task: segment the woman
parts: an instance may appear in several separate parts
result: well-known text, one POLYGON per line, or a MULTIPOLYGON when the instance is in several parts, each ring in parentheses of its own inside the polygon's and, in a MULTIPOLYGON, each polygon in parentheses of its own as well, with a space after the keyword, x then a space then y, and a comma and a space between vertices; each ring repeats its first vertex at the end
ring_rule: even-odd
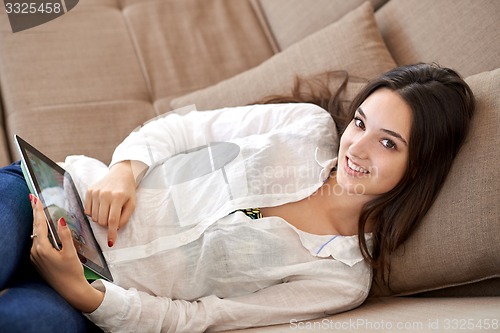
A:
MULTIPOLYGON (((31 253, 32 260, 44 279, 69 303, 103 329, 113 331, 196 331, 232 329, 309 319, 354 308, 364 301, 370 289, 373 267, 379 275, 388 271, 388 257, 409 235, 431 206, 465 137, 474 108, 474 98, 468 86, 454 71, 433 65, 420 64, 393 69, 366 86, 352 104, 349 118, 338 147, 335 124, 327 112, 311 103, 260 105, 178 115, 174 113, 149 123, 130 135, 116 150, 109 170, 97 161, 82 157, 67 158, 67 167, 85 198, 85 212, 102 227, 93 228, 115 278, 115 284, 99 280, 90 285, 85 279, 65 221, 57 223, 64 249, 57 253, 45 237, 34 237, 31 253)), ((45 235, 47 230, 40 202, 32 196, 33 235, 45 235)))

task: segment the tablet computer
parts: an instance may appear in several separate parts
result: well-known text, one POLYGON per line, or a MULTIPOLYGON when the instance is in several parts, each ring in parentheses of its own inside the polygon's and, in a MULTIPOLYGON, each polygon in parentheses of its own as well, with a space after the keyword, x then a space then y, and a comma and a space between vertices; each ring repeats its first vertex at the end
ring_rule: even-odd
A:
POLYGON ((57 230, 57 221, 63 216, 71 231, 76 249, 81 262, 85 269, 86 278, 91 280, 102 278, 109 281, 113 280, 107 264, 90 226, 90 222, 84 212, 82 201, 72 179, 70 174, 57 164, 17 135, 15 135, 15 140, 21 155, 21 165, 27 183, 31 192, 37 196, 42 202, 48 226, 48 236, 52 244, 56 249, 60 250, 62 246, 57 230))

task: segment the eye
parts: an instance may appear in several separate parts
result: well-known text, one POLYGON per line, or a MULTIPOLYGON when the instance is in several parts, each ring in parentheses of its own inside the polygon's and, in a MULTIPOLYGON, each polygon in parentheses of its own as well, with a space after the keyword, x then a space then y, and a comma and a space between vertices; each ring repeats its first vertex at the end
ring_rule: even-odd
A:
POLYGON ((363 120, 357 117, 356 118, 355 116, 354 121, 355 126, 363 130, 367 129, 366 128, 364 123, 363 120))
POLYGON ((389 139, 385 139, 381 140, 381 142, 384 147, 388 149, 396 149, 397 147, 396 143, 393 141, 389 139))

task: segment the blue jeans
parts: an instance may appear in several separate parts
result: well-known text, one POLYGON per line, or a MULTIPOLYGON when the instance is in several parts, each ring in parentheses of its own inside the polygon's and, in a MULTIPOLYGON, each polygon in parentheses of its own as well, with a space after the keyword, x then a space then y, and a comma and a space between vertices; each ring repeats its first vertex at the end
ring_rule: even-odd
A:
POLYGON ((29 191, 18 162, 0 169, 0 327, 2 332, 100 332, 97 328, 84 317, 81 312, 77 311, 43 280, 31 264, 29 255, 31 244, 30 236, 32 232, 32 209, 28 197, 29 191))

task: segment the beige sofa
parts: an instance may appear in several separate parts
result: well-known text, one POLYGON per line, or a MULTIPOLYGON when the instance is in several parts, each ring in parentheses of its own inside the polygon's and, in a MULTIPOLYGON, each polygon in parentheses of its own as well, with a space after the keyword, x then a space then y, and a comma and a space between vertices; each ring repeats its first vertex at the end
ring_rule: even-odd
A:
MULTIPOLYGON (((478 108, 471 132, 436 203, 416 232, 393 257, 389 289, 374 283, 371 296, 362 306, 354 310, 308 322, 291 321, 282 325, 247 330, 259 332, 285 332, 297 330, 311 332, 346 331, 443 332, 500 331, 500 210, 499 206, 500 80, 500 0, 374 0, 364 3, 360 0, 81 0, 77 6, 60 18, 28 30, 13 34, 6 13, 0 13, 0 84, 2 103, 0 122, 0 163, 4 165, 18 158, 12 138, 16 132, 58 161, 71 154, 85 154, 109 163, 114 147, 132 130, 146 120, 175 108, 195 104, 199 110, 251 103, 265 96, 289 91, 295 75, 309 75, 329 70, 346 70, 354 77, 369 79, 397 65, 419 62, 434 62, 458 70, 470 84, 478 99, 478 108)), ((347 103, 364 83, 354 78, 343 96, 347 103)))

